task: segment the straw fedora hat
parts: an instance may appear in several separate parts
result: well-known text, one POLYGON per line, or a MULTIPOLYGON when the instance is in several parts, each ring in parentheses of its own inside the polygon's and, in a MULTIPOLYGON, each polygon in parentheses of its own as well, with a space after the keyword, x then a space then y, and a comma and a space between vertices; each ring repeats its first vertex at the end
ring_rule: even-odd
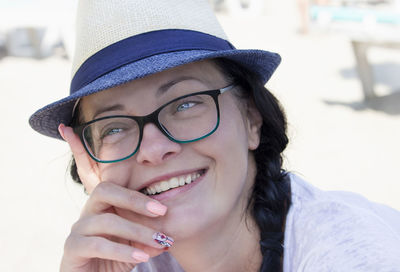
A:
POLYGON ((259 75, 265 84, 281 61, 280 56, 276 53, 260 50, 238 50, 229 42, 222 28, 218 22, 207 0, 79 0, 76 25, 76 44, 73 62, 72 77, 69 96, 41 108, 30 117, 29 122, 32 128, 42 134, 56 138, 61 139, 57 128, 60 123, 70 125, 74 107, 80 98, 142 77, 184 64, 201 60, 220 57, 231 59, 259 75))

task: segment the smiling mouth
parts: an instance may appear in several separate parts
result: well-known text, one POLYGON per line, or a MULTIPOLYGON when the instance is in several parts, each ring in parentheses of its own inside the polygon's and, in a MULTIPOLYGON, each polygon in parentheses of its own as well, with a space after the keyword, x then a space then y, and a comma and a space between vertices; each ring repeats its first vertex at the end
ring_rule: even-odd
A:
POLYGON ((171 179, 164 180, 154 183, 147 187, 140 191, 146 195, 157 195, 175 188, 182 187, 189 184, 193 182, 204 174, 207 171, 204 169, 191 173, 170 178, 171 179))

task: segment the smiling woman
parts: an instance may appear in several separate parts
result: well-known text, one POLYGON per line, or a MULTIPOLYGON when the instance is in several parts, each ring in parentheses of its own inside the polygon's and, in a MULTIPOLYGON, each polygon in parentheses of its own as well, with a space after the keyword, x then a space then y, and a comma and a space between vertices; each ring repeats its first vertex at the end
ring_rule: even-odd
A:
POLYGON ((282 168, 282 153, 288 144, 285 115, 278 101, 264 86, 280 62, 279 54, 258 50, 237 50, 229 43, 206 1, 106 0, 81 1, 78 10, 77 43, 70 95, 37 111, 30 119, 31 126, 42 134, 67 141, 73 154, 71 173, 74 180, 83 184, 90 197, 66 241, 60 271, 346 271, 391 271, 400 266, 400 214, 393 209, 372 203, 355 194, 335 192, 322 192, 282 168))

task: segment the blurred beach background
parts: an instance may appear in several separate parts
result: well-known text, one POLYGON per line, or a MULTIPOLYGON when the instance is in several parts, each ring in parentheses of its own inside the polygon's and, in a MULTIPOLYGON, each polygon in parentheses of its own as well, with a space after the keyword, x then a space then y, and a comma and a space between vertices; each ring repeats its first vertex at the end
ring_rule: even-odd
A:
MULTIPOLYGON (((258 1, 214 0, 213 4, 219 19, 232 43, 238 48, 255 48, 278 52, 282 57, 282 62, 267 86, 280 100, 287 113, 290 143, 285 154, 285 168, 299 175, 323 190, 344 190, 356 192, 371 200, 400 209, 400 51, 396 46, 400 36, 400 1, 336 1, 308 2, 305 9, 303 0, 258 1), (365 99, 351 42, 356 38, 388 37, 379 32, 382 24, 389 32, 394 46, 373 46, 368 49, 368 59, 373 73, 375 97, 365 99), (369 17, 336 27, 333 17, 324 9, 321 17, 310 18, 312 7, 323 8, 332 4, 340 8, 360 8, 368 11, 369 17), (390 10, 391 22, 374 20, 373 15, 386 10, 390 10)), ((43 106, 67 95, 69 91, 70 71, 73 42, 74 1, 0 0, 0 111, 3 123, 0 145, 1 154, 0 159, 1 178, 0 203, 2 210, 0 229, 0 271, 57 271, 62 254, 64 241, 72 225, 77 219, 86 197, 82 188, 71 181, 67 169, 71 154, 66 143, 40 135, 29 127, 28 118, 35 111, 43 106)))

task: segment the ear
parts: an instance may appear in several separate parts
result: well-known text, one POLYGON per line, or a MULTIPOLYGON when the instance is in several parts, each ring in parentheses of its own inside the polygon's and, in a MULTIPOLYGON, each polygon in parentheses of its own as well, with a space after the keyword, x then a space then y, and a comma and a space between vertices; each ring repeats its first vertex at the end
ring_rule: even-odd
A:
POLYGON ((249 150, 254 150, 259 146, 261 134, 261 128, 263 121, 262 117, 260 113, 256 107, 254 102, 253 100, 249 100, 247 104, 247 124, 248 142, 248 146, 249 150))

